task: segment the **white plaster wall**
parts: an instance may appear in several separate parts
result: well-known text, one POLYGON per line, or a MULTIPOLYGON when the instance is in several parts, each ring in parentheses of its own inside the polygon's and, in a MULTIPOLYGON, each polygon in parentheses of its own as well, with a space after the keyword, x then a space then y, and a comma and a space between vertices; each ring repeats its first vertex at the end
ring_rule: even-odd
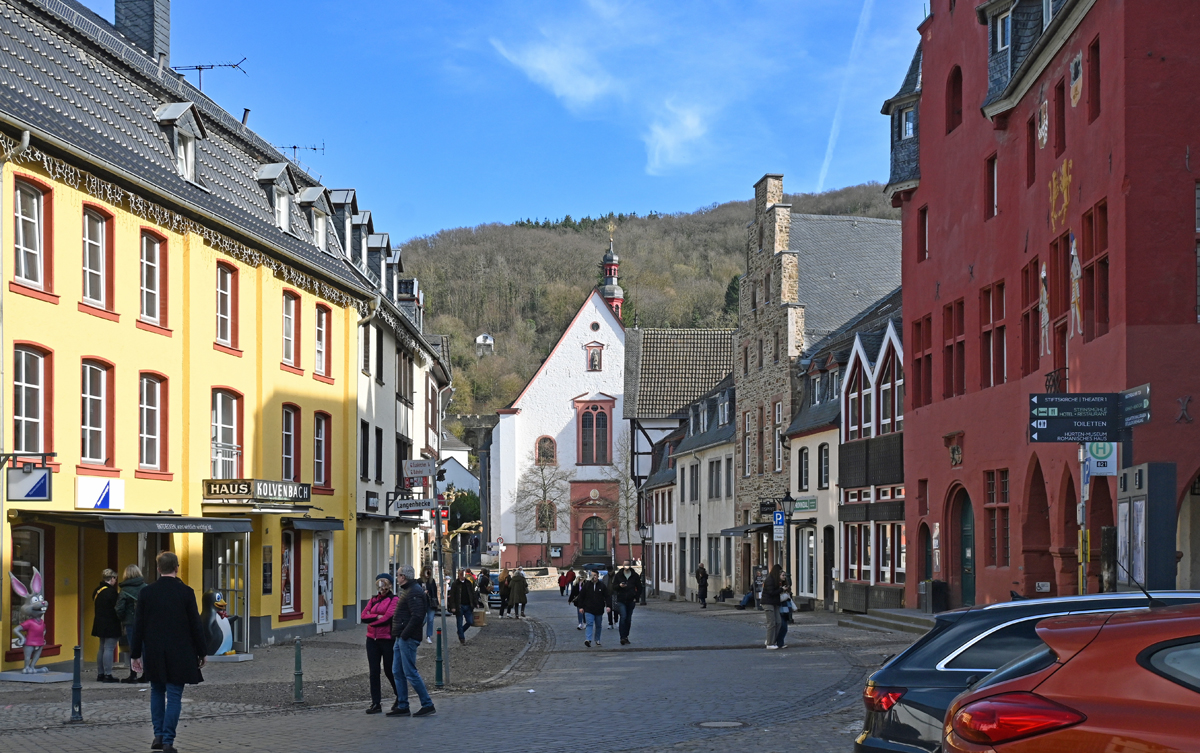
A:
MULTIPOLYGON (((690 452, 677 459, 677 467, 686 468, 699 461, 700 467, 700 497, 698 503, 676 502, 676 544, 680 536, 686 536, 689 541, 693 536, 700 535, 700 561, 705 563, 709 574, 708 598, 712 599, 721 588, 733 584, 733 574, 726 572, 724 558, 724 537, 720 537, 720 530, 735 527, 735 497, 738 474, 735 466, 733 491, 726 488, 725 463, 727 457, 734 457, 735 443, 729 442, 698 451, 694 456, 690 452), (718 460, 722 463, 721 497, 713 499, 708 498, 708 462, 718 460), (708 536, 718 537, 721 542, 721 571, 720 576, 714 575, 714 568, 708 554, 708 536), (699 506, 699 523, 696 518, 699 506)), ((684 553, 688 571, 685 588, 685 596, 690 600, 694 599, 697 586, 695 571, 691 566, 690 549, 684 553)), ((682 500, 677 479, 676 500, 682 500)))
MULTIPOLYGON (((798 513, 795 517, 817 517, 817 558, 816 599, 825 599, 823 579, 824 545, 824 528, 831 525, 834 529, 834 566, 836 570, 840 561, 840 547, 841 537, 837 513, 840 490, 836 483, 839 445, 839 429, 833 428, 825 431, 791 439, 791 495, 796 499, 803 497, 817 497, 817 509, 815 513, 798 513), (821 444, 829 444, 829 489, 818 489, 819 473, 819 448, 821 444), (809 482, 807 490, 800 489, 800 450, 806 446, 809 452, 809 482)), ((796 563, 797 536, 793 536, 792 549, 789 555, 789 563, 796 563)))
MULTIPOLYGON (((493 436, 493 530, 500 531, 506 542, 537 543, 537 536, 519 530, 512 510, 517 481, 529 466, 536 440, 542 436, 554 437, 560 466, 572 472, 576 481, 612 479, 612 466, 577 466, 576 415, 575 398, 615 398, 609 426, 613 456, 629 429, 628 422, 622 419, 624 378, 624 329, 598 293, 592 292, 547 359, 512 407, 520 411, 514 415, 502 415, 493 436), (604 345, 602 371, 588 372, 585 346, 594 342, 604 345), (593 322, 600 324, 598 332, 590 329, 593 322)), ((552 544, 569 544, 572 531, 561 525, 551 535, 552 544)))

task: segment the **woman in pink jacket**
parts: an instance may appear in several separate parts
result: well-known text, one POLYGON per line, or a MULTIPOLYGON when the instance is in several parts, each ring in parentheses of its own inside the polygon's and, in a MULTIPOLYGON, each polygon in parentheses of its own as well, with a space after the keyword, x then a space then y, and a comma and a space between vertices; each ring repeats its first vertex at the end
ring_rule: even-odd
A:
MULTIPOLYGON (((367 626, 366 648, 370 674, 371 705, 366 711, 367 715, 382 713, 381 703, 380 662, 394 694, 396 691, 392 668, 393 658, 393 641, 391 633, 391 623, 398 599, 393 593, 393 577, 387 573, 380 573, 376 578, 377 594, 370 599, 361 614, 361 621, 367 626)), ((398 703, 398 699, 393 705, 394 709, 398 703)))

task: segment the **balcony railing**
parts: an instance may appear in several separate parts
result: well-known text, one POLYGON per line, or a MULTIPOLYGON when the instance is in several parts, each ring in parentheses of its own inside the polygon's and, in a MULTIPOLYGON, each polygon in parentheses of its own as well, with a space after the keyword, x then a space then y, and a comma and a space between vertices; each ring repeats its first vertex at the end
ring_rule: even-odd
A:
POLYGON ((234 445, 212 442, 211 469, 213 479, 234 479, 239 477, 240 457, 242 453, 239 445, 234 445))
POLYGON ((1049 394, 1058 393, 1068 393, 1068 369, 1064 367, 1047 373, 1045 381, 1045 393, 1049 394))

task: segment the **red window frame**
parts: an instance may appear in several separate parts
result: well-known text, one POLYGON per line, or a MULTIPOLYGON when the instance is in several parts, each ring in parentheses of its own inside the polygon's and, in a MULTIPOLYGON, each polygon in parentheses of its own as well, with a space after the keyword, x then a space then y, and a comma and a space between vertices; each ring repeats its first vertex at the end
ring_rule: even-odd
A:
POLYGON ((614 430, 613 415, 616 401, 610 400, 575 401, 576 417, 577 447, 577 458, 576 465, 596 465, 607 466, 613 464, 612 448, 614 430), (595 438, 598 433, 599 414, 604 414, 606 425, 606 435, 604 445, 605 457, 603 462, 597 462, 596 442, 595 438), (591 438, 592 455, 590 459, 585 457, 584 448, 584 441, 587 430, 585 426, 585 419, 589 413, 592 417, 591 438))
POLYGON ((116 313, 114 304, 115 290, 114 282, 115 262, 115 225, 113 213, 101 206, 91 202, 83 202, 81 214, 81 232, 80 236, 81 248, 80 266, 81 282, 81 293, 78 307, 79 311, 115 321, 119 321, 119 317, 116 313), (86 243, 85 239, 87 214, 91 212, 102 221, 104 235, 103 244, 104 261, 103 266, 103 286, 105 299, 102 307, 86 300, 84 294, 86 290, 86 243))
POLYGON ((1005 286, 1003 280, 980 289, 980 389, 1004 384, 1007 380, 1007 340, 1005 286))
MULTIPOLYGON (((40 219, 42 274, 41 288, 35 288, 14 279, 9 282, 10 291, 51 303, 57 304, 60 296, 54 293, 54 265, 53 261, 54 241, 54 192, 51 185, 31 175, 24 173, 14 173, 14 198, 17 186, 20 182, 41 193, 40 219)), ((15 206, 13 219, 15 223, 15 206)))
POLYGON ((230 276, 229 307, 229 344, 221 343, 218 338, 219 326, 214 318, 214 349, 232 355, 240 357, 242 352, 239 348, 239 271, 237 267, 229 263, 221 261, 217 263, 217 283, 214 287, 215 301, 214 317, 219 317, 219 311, 220 287, 219 282, 221 270, 227 271, 230 276))
POLYGON ((280 580, 281 584, 280 611, 277 620, 281 622, 303 619, 304 615, 302 608, 302 590, 299 585, 303 578, 302 561, 302 531, 287 528, 281 532, 281 555, 280 580), (292 566, 289 574, 283 564, 283 557, 286 550, 292 566), (286 585, 286 592, 292 601, 290 607, 285 607, 283 600, 286 585), (290 577, 290 583, 284 583, 285 574, 290 577), (291 538, 290 547, 287 538, 291 538))
POLYGON ((152 228, 145 226, 140 227, 138 254, 138 287, 139 291, 138 314, 135 326, 140 329, 168 336, 172 334, 169 328, 169 264, 168 241, 166 237, 152 228), (158 305, 157 323, 153 323, 143 320, 141 314, 141 261, 142 245, 148 236, 158 244, 158 289, 157 293, 158 305))
POLYGON ((115 364, 99 356, 86 355, 81 358, 80 369, 88 363, 103 369, 105 382, 104 409, 104 440, 106 459, 104 463, 91 463, 83 461, 81 452, 80 462, 76 467, 76 475, 119 477, 120 469, 115 466, 115 405, 116 401, 115 386, 115 364))
POLYGON ((965 394, 966 390, 965 371, 965 301, 961 298, 943 307, 943 397, 948 398, 965 394))
POLYGON ((1088 342, 1107 333, 1109 329, 1109 247, 1108 210, 1106 200, 1102 200, 1083 215, 1082 240, 1080 247, 1080 260, 1082 267, 1081 291, 1083 312, 1083 340, 1088 342))
POLYGON ((916 409, 932 403, 933 391, 932 356, 932 315, 930 314, 913 322, 913 334, 911 343, 912 355, 913 388, 911 392, 912 407, 916 409))
MULTIPOLYGON (((21 349, 31 350, 39 354, 43 358, 41 394, 42 400, 41 410, 42 422, 42 446, 40 452, 49 453, 54 453, 54 350, 34 341, 22 340, 15 340, 13 344, 14 354, 16 350, 21 349)), ((57 472, 62 462, 48 462, 50 466, 57 472)), ((11 387, 15 391, 15 384, 11 387)), ((15 405, 15 394, 14 401, 11 405, 15 405)))
POLYGON ((302 315, 301 298, 298 292, 291 289, 285 289, 282 296, 283 306, 281 313, 281 370, 303 375, 301 348, 302 349, 301 329, 302 315), (284 328, 287 306, 290 300, 292 307, 292 362, 287 361, 284 355, 284 347, 285 341, 284 328))
POLYGON ((332 314, 331 308, 323 304, 319 303, 315 305, 314 324, 314 377, 322 381, 328 380, 332 383, 332 363, 331 348, 332 314), (323 329, 324 352, 322 357, 318 358, 316 348, 317 343, 322 339, 321 334, 323 329))
POLYGON ((173 479, 173 474, 170 470, 169 459, 169 381, 166 375, 159 372, 144 370, 139 372, 138 378, 139 396, 139 437, 138 466, 135 472, 135 478, 169 481, 173 479), (158 413, 159 417, 158 460, 157 468, 141 468, 140 428, 140 393, 142 379, 151 378, 157 381, 159 390, 158 413))
POLYGON ((292 415, 292 436, 290 440, 292 457, 292 473, 290 479, 285 472, 284 463, 284 456, 281 451, 281 471, 280 476, 282 480, 287 481, 299 482, 301 477, 301 455, 300 451, 301 443, 301 411, 299 406, 293 403, 284 403, 281 412, 281 449, 288 449, 286 445, 288 440, 283 434, 287 413, 292 415))

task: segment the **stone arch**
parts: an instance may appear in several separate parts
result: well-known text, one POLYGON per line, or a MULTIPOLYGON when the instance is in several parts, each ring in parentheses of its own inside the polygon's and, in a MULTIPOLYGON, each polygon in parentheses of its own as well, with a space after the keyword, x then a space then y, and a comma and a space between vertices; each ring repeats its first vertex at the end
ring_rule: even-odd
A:
POLYGON ((954 607, 974 605, 978 599, 978 575, 979 571, 978 542, 981 538, 978 526, 979 516, 975 514, 974 504, 966 488, 960 483, 955 483, 951 488, 946 506, 947 522, 941 541, 942 575, 948 584, 950 605, 954 607))
POLYGON ((1088 593, 1097 593, 1102 591, 1101 574, 1101 562, 1102 532, 1104 528, 1115 526, 1115 501, 1112 493, 1110 476, 1092 477, 1090 497, 1088 504, 1088 527, 1090 538, 1090 558, 1088 570, 1088 593))
POLYGON ((1052 555, 1055 561, 1055 569, 1058 582, 1058 593, 1065 595, 1078 593, 1078 533, 1079 529, 1077 508, 1079 500, 1075 479, 1069 467, 1064 468, 1057 505, 1058 509, 1058 531, 1062 534, 1057 546, 1052 546, 1052 555))
POLYGON ((1023 569, 1022 595, 1029 597, 1037 595, 1057 596, 1057 585, 1054 575, 1054 564, 1051 555, 1051 532, 1049 504, 1045 481, 1039 459, 1036 454, 1031 457, 1024 494, 1024 504, 1021 513, 1021 546, 1020 559, 1023 569), (1038 582, 1049 583, 1050 592, 1038 594, 1035 586, 1038 582))

